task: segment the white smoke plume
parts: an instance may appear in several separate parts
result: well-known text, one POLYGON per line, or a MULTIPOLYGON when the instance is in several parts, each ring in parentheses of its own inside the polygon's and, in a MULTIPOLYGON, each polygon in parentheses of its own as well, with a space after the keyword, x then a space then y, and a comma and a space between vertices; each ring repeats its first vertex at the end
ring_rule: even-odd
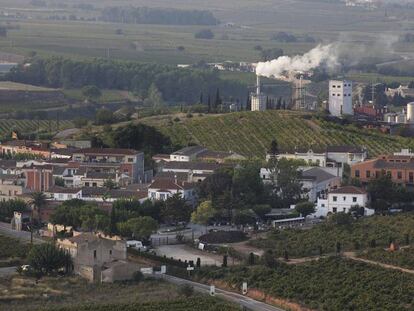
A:
POLYGON ((327 45, 319 45, 305 54, 291 57, 287 56, 282 56, 276 59, 270 61, 257 63, 256 74, 261 76, 270 77, 281 77, 284 73, 291 72, 305 72, 317 68, 323 64, 330 69, 334 69, 335 67, 339 66, 337 48, 336 44, 332 43, 327 45))
POLYGON ((311 71, 317 68, 322 67, 330 73, 336 72, 344 66, 351 66, 360 63, 364 58, 371 57, 381 58, 392 57, 398 57, 395 53, 393 47, 398 40, 398 36, 383 35, 376 38, 372 41, 363 43, 349 35, 341 35, 338 41, 324 45, 319 45, 303 55, 297 55, 292 57, 288 56, 282 56, 273 60, 265 62, 259 62, 256 68, 256 74, 260 76, 282 78, 287 76, 291 73, 298 73, 311 71))

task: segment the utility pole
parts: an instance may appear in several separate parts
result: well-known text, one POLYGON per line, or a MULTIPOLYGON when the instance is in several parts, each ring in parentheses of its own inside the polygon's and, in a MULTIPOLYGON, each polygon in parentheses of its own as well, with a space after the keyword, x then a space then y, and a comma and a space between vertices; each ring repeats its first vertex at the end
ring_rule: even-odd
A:
POLYGON ((375 86, 373 82, 372 84, 372 105, 375 106, 375 101, 374 103, 375 99, 375 86))

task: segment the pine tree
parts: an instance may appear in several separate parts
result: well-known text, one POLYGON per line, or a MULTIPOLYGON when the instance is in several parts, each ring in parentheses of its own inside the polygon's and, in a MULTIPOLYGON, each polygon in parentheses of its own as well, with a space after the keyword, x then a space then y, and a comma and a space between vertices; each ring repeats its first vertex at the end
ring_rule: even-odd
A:
POLYGON ((116 208, 112 207, 110 217, 110 233, 113 234, 117 234, 116 219, 115 209, 116 208))
POLYGON ((212 109, 211 104, 211 98, 209 94, 208 96, 208 104, 207 102, 208 108, 207 109, 208 113, 211 113, 211 107, 212 109))
POLYGON ((219 88, 217 88, 215 101, 214 104, 214 110, 217 111, 217 109, 221 104, 221 100, 219 88))
POLYGON ((247 98, 246 107, 246 111, 251 111, 251 98, 249 94, 248 94, 247 98))

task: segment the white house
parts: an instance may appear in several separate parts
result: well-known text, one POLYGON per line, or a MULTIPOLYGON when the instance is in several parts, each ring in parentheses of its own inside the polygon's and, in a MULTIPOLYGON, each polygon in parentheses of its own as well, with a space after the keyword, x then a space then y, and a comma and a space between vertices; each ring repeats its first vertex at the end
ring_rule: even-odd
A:
MULTIPOLYGON (((332 168, 312 167, 299 167, 298 169, 302 171, 302 175, 299 180, 305 193, 304 192, 303 198, 307 197, 310 202, 316 202, 318 198, 326 196, 328 192, 339 187, 341 183, 341 179, 340 175, 331 173, 333 170, 332 168)), ((261 168, 260 172, 260 176, 264 183, 272 183, 272 172, 267 168, 261 168)))
POLYGON ((170 156, 170 161, 185 162, 195 161, 197 159, 197 155, 207 150, 206 148, 199 146, 189 146, 172 153, 170 156))
POLYGON ((374 214, 374 210, 367 208, 369 202, 369 198, 367 192, 361 188, 356 187, 352 186, 347 186, 331 191, 328 195, 326 199, 318 199, 315 217, 326 216, 329 214, 332 214, 340 212, 349 213, 350 209, 355 206, 364 207, 365 209, 365 215, 369 216, 374 214))
POLYGON ((160 178, 154 180, 152 184, 148 188, 148 198, 152 200, 160 200, 164 201, 176 194, 178 194, 190 204, 194 205, 196 199, 195 188, 194 183, 191 183, 174 179, 160 178))
POLYGON ((300 181, 302 184, 302 188, 307 192, 305 194, 310 202, 316 202, 318 198, 324 198, 331 191, 340 187, 341 183, 341 177, 331 174, 327 172, 323 169, 318 167, 314 167, 312 168, 308 168, 303 170, 302 177, 300 181))
MULTIPOLYGON (((327 156, 326 152, 317 152, 310 149, 306 151, 296 151, 293 153, 284 153, 278 154, 276 155, 277 159, 281 159, 283 158, 291 160, 302 160, 309 164, 310 165, 316 165, 321 167, 325 167, 327 162, 327 156)), ((269 154, 265 157, 268 162, 272 157, 273 156, 269 154)))
POLYGON ((71 188, 59 187, 55 186, 46 192, 50 195, 50 199, 57 201, 65 201, 75 199, 82 199, 82 189, 80 188, 71 188))
POLYGON ((353 146, 344 145, 342 146, 327 146, 327 158, 331 161, 338 163, 342 167, 344 163, 350 166, 354 164, 365 161, 367 158, 367 152, 364 148, 353 146))

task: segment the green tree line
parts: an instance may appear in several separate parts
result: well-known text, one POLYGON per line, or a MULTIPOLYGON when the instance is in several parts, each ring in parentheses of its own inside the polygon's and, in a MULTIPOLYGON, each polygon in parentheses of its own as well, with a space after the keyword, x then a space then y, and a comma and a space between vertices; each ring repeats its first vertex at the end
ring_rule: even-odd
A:
POLYGON ((121 7, 108 7, 103 9, 100 19, 107 22, 109 22, 139 24, 151 24, 174 25, 215 25, 219 23, 219 20, 215 18, 211 11, 203 10, 187 10, 168 8, 129 7, 121 7))
POLYGON ((219 88, 223 96, 231 96, 241 98, 246 97, 246 86, 240 82, 221 79, 218 72, 214 70, 188 69, 179 68, 167 65, 102 59, 84 60, 75 60, 67 58, 57 57, 44 58, 35 57, 30 60, 30 66, 18 66, 5 76, 6 80, 17 82, 50 87, 77 88, 93 85, 101 89, 115 89, 132 91, 143 98, 147 97, 148 91, 152 85, 159 90, 163 99, 168 103, 181 102, 193 104, 198 101, 201 93, 214 95, 219 88))

